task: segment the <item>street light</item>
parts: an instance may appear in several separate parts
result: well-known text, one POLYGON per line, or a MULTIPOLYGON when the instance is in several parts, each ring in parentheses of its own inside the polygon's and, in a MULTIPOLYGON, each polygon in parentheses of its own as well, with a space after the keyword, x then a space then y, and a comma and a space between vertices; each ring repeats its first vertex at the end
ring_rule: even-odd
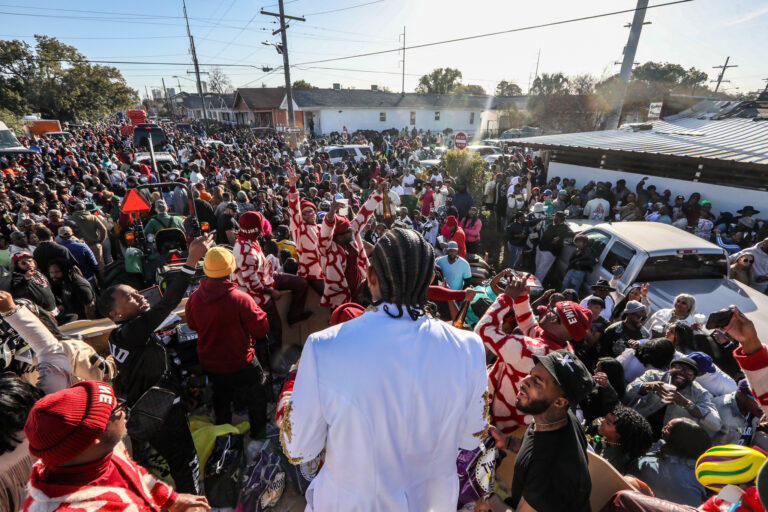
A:
POLYGON ((283 48, 282 44, 279 44, 268 41, 263 41, 262 44, 264 45, 276 47, 275 48, 278 54, 282 55, 283 53, 283 48))

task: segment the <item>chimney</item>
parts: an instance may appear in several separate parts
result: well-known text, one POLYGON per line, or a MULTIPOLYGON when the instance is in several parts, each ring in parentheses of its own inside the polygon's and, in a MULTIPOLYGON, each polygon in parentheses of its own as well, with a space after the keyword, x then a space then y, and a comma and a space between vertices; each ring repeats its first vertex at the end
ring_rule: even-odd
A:
POLYGON ((376 85, 371 85, 371 91, 378 91, 378 86, 376 85))
POLYGON ((340 83, 333 83, 333 90, 341 90, 341 86, 340 83))

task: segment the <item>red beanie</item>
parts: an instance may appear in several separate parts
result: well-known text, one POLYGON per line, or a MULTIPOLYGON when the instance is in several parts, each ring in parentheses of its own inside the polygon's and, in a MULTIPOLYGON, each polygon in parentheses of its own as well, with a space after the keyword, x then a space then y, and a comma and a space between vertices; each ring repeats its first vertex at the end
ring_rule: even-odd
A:
POLYGON ((249 234, 261 233, 263 231, 264 223, 264 219, 261 213, 254 211, 249 211, 242 214, 239 219, 240 231, 249 234))
POLYGON ((347 231, 350 227, 351 222, 347 218, 336 215, 335 218, 334 236, 341 234, 347 231))
POLYGON ((116 403, 112 387, 101 381, 81 381, 70 387, 48 395, 39 400, 32 408, 25 424, 24 431, 29 441, 29 450, 32 455, 41 459, 46 466, 56 466, 66 463, 89 448, 105 430, 116 403))
POLYGON ((317 206, 312 202, 308 200, 301 200, 300 205, 300 209, 303 210, 308 207, 313 209, 317 212, 317 206))
POLYGON ((582 307, 577 303, 569 301, 559 301, 555 306, 561 322, 566 328, 574 341, 582 340, 586 335, 592 323, 592 313, 589 309, 582 307))
POLYGON ((355 303, 349 302, 341 305, 335 309, 330 318, 330 325, 333 326, 347 321, 357 317, 365 311, 364 307, 355 303))
POLYGON ((451 215, 447 217, 445 225, 448 227, 458 226, 458 222, 456 217, 452 215, 451 215))

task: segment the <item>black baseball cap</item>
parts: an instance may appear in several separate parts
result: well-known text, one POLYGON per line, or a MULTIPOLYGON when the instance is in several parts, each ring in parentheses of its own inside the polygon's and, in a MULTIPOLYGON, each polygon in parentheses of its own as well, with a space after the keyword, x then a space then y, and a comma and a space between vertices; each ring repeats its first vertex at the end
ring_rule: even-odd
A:
POLYGON ((580 402, 594 389, 595 383, 590 373, 584 364, 572 353, 564 349, 551 352, 544 356, 533 355, 533 360, 535 364, 541 364, 551 374, 555 381, 562 389, 564 394, 570 403, 571 407, 575 407, 580 402))

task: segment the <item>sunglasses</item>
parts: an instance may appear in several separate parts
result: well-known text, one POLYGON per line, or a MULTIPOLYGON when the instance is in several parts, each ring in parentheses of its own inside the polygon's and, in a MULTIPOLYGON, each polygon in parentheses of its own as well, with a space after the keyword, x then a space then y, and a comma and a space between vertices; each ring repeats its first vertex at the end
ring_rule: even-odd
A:
POLYGON ((314 214, 314 210, 306 209, 308 210, 301 211, 302 215, 310 215, 314 214))
POLYGON ((550 313, 554 316, 556 323, 560 324, 561 322, 559 315, 555 307, 548 307, 547 310, 550 313))
POLYGON ((755 260, 753 259, 742 259, 741 261, 744 263, 754 263, 755 260))

